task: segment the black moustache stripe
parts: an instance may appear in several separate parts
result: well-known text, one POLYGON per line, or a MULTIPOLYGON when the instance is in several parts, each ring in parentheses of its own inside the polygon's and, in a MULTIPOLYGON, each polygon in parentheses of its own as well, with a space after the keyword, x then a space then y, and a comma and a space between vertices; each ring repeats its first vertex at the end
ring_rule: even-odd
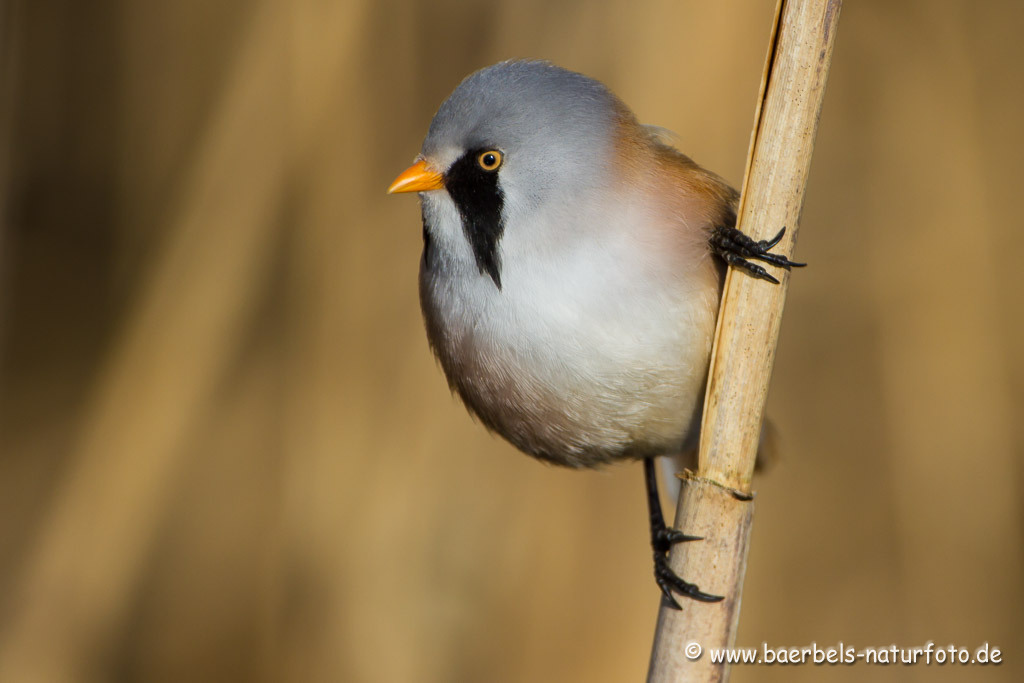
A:
POLYGON ((489 275, 497 287, 501 289, 501 266, 498 248, 504 229, 502 214, 504 197, 498 182, 498 172, 483 170, 476 161, 484 149, 469 151, 454 163, 445 174, 445 187, 455 203, 461 216, 464 233, 473 251, 480 273, 489 275))

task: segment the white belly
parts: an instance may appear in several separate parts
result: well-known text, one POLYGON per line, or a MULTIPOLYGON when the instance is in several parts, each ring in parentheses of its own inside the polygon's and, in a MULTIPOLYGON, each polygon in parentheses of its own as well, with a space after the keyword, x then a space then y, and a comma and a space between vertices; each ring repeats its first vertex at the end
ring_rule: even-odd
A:
POLYGON ((577 259, 547 268, 535 260, 532 271, 515 265, 529 260, 506 261, 500 291, 490 279, 471 272, 440 273, 424 268, 421 274, 421 298, 430 340, 452 386, 481 421, 521 449, 543 459, 570 466, 592 466, 616 459, 679 452, 696 438, 718 300, 718 276, 712 263, 690 264, 690 273, 676 273, 666 279, 630 270, 619 261, 602 262, 592 254, 577 254, 577 259))

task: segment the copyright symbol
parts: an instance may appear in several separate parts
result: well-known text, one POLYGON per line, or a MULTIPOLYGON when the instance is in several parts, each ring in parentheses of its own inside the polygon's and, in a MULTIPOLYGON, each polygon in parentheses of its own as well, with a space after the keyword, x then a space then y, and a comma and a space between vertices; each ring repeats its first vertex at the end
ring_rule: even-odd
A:
POLYGON ((684 653, 687 658, 692 661, 699 659, 702 653, 702 648, 699 643, 691 641, 684 647, 684 653))

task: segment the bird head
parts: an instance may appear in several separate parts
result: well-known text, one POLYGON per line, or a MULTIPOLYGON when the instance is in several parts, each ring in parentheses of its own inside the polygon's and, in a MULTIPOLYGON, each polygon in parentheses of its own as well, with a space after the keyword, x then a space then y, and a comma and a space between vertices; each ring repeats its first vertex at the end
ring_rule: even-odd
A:
POLYGON ((623 117, 633 117, 624 106, 604 85, 583 75, 540 61, 507 61, 476 71, 462 82, 436 112, 416 162, 393 181, 388 193, 419 192, 423 205, 424 232, 452 268, 472 268, 501 288, 502 254, 509 250, 543 250, 564 239, 582 222, 581 207, 597 205, 586 199, 610 186, 617 139, 616 132, 623 117))

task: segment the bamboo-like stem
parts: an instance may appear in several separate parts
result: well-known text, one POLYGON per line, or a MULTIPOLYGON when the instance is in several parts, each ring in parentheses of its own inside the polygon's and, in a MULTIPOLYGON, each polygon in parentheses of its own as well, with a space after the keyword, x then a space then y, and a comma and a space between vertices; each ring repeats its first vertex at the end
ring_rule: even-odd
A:
MULTIPOLYGON (((660 610, 647 681, 727 681, 728 665, 712 663, 708 651, 734 645, 753 511, 751 483, 789 274, 772 269, 782 282, 778 286, 730 270, 725 282, 705 401, 697 474, 683 479, 675 526, 706 540, 676 545, 671 554, 671 567, 681 576, 698 581, 702 589, 725 596, 723 601, 712 604, 685 602, 681 612, 664 606, 660 610)), ((738 228, 755 239, 768 239, 782 226, 788 226, 785 238, 776 249, 777 253, 792 254, 842 0, 779 0, 759 98, 738 215, 738 228)))

